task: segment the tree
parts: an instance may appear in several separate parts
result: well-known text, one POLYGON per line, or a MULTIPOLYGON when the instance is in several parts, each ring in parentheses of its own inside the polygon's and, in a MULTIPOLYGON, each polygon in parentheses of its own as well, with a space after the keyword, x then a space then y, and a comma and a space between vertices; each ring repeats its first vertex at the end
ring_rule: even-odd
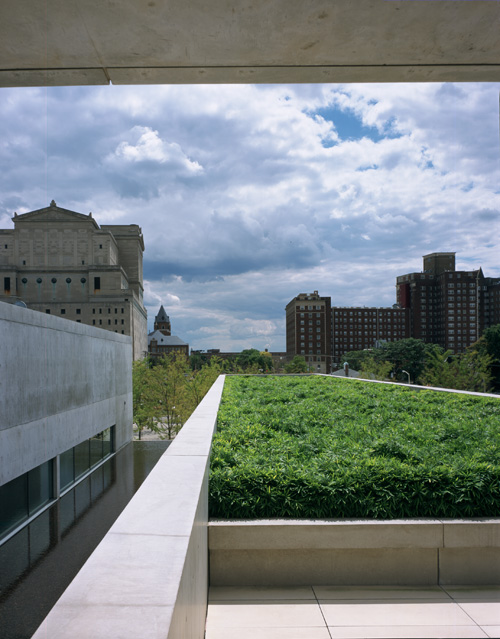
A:
MULTIPOLYGON (((343 359, 345 361, 349 364, 349 368, 353 370, 358 371, 363 367, 363 363, 374 358, 374 352, 378 349, 369 349, 371 350, 351 351, 344 354, 343 359)), ((343 363, 341 361, 341 366, 343 363)))
POLYGON ((377 361, 387 361, 392 363, 397 380, 407 381, 407 377, 404 375, 403 370, 408 372, 412 382, 416 382, 420 376, 426 365, 427 357, 438 347, 433 344, 428 344, 419 339, 412 338, 409 338, 397 341, 384 343, 380 348, 374 350, 374 356, 377 361))
POLYGON ((269 353, 262 353, 255 349, 246 349, 236 356, 236 363, 243 371, 252 373, 267 372, 273 370, 273 363, 272 358, 269 353))
POLYGON ((426 385, 463 390, 482 392, 488 392, 491 388, 492 377, 491 372, 491 366, 493 359, 489 354, 470 348, 465 353, 453 356, 451 351, 441 352, 435 351, 428 359, 427 366, 423 372, 421 381, 426 385))
POLYGON ((486 352, 492 357, 494 362, 500 362, 500 324, 497 324, 488 328, 483 332, 482 336, 479 341, 484 341, 485 345, 486 352))
POLYGON ((393 369, 393 363, 386 361, 378 361, 373 357, 364 359, 359 370, 359 377, 365 379, 388 380, 393 369))
POLYGON ((142 429, 147 428, 151 429, 153 426, 153 419, 155 400, 151 387, 151 367, 147 358, 142 360, 137 360, 133 362, 132 372, 133 384, 133 419, 139 433, 139 439, 141 439, 142 429))
POLYGON ((299 355, 295 355, 293 359, 284 366, 284 371, 289 374, 294 373, 305 373, 308 371, 308 367, 304 357, 299 355))
POLYGON ((156 399, 153 429, 161 435, 165 435, 170 439, 178 432, 189 415, 187 406, 186 387, 186 379, 190 372, 186 357, 181 354, 170 354, 159 358, 157 364, 153 369, 152 384, 156 399))
POLYGON ((186 387, 188 395, 191 399, 191 403, 190 408, 193 410, 201 401, 206 393, 221 373, 222 368, 220 359, 216 358, 211 358, 211 360, 203 365, 200 369, 194 370, 188 378, 186 387))
POLYGON ((181 354, 172 354, 157 359, 154 366, 147 360, 134 362, 133 373, 134 421, 141 437, 142 429, 147 428, 157 433, 162 437, 172 438, 177 433, 199 403, 219 374, 221 369, 219 360, 214 358, 200 369, 192 370, 186 357, 181 354))

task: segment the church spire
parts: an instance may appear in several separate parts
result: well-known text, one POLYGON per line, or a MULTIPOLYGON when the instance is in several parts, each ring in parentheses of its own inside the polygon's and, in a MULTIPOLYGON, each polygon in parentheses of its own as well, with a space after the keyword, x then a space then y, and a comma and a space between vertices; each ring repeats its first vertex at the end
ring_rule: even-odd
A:
POLYGON ((170 336, 171 334, 171 325, 169 317, 166 313, 162 304, 158 313, 155 318, 154 325, 154 330, 158 330, 165 335, 170 336))

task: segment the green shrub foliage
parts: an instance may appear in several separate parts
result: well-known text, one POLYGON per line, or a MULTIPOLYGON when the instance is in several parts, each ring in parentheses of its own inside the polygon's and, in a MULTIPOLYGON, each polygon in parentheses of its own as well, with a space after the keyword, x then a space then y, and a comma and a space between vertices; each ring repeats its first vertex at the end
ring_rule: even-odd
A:
POLYGON ((500 399, 448 393, 314 376, 310 377, 231 377, 226 380, 212 452, 210 484, 210 517, 217 518, 371 518, 383 519, 425 517, 439 518, 498 517, 500 513, 500 399))

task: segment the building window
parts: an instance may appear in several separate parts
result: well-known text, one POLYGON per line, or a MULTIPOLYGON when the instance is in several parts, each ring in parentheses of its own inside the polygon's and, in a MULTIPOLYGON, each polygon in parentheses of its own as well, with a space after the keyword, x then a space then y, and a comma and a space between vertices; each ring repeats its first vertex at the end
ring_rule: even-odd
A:
POLYGON ((46 309, 45 312, 47 314, 51 314, 51 310, 50 309, 46 309))
POLYGON ((60 315, 65 315, 66 311, 65 309, 61 309, 60 313, 62 314, 60 315))
POLYGON ((99 314, 102 314, 102 308, 99 308, 99 314))
POLYGON ((10 277, 4 277, 4 293, 10 293, 11 289, 10 277))
POLYGON ((111 321, 112 320, 108 319, 108 325, 111 325, 111 321))
POLYGON ((124 320, 122 318, 121 322, 122 326, 124 324, 124 320))
POLYGON ((100 277, 94 277, 94 290, 100 290, 101 286, 100 277))
POLYGON ((53 459, 46 462, 0 487, 0 502, 4 506, 0 523, 0 537, 17 527, 47 504, 54 498, 53 491, 53 459))
POLYGON ((95 308, 93 308, 92 311, 93 314, 95 314, 95 308))
POLYGON ((76 314, 79 315, 81 314, 81 309, 77 308, 76 310, 76 314))
POLYGON ((93 325, 97 324, 96 323, 96 321, 94 318, 93 320, 93 325))

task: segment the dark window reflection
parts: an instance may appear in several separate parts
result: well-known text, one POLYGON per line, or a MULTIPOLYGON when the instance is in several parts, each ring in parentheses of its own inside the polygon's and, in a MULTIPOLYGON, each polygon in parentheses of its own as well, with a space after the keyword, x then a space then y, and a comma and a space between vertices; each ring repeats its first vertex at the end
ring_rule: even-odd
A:
POLYGON ((0 535, 4 534, 16 527, 21 522, 28 517, 28 480, 27 473, 7 483, 0 487, 0 535))
POLYGON ((72 448, 65 452, 60 455, 60 486, 61 490, 65 488, 74 482, 75 478, 74 469, 74 449, 72 448))
POLYGON ((89 470, 90 466, 90 457, 89 440, 87 440, 74 447, 75 473, 75 479, 76 479, 84 474, 89 470))

